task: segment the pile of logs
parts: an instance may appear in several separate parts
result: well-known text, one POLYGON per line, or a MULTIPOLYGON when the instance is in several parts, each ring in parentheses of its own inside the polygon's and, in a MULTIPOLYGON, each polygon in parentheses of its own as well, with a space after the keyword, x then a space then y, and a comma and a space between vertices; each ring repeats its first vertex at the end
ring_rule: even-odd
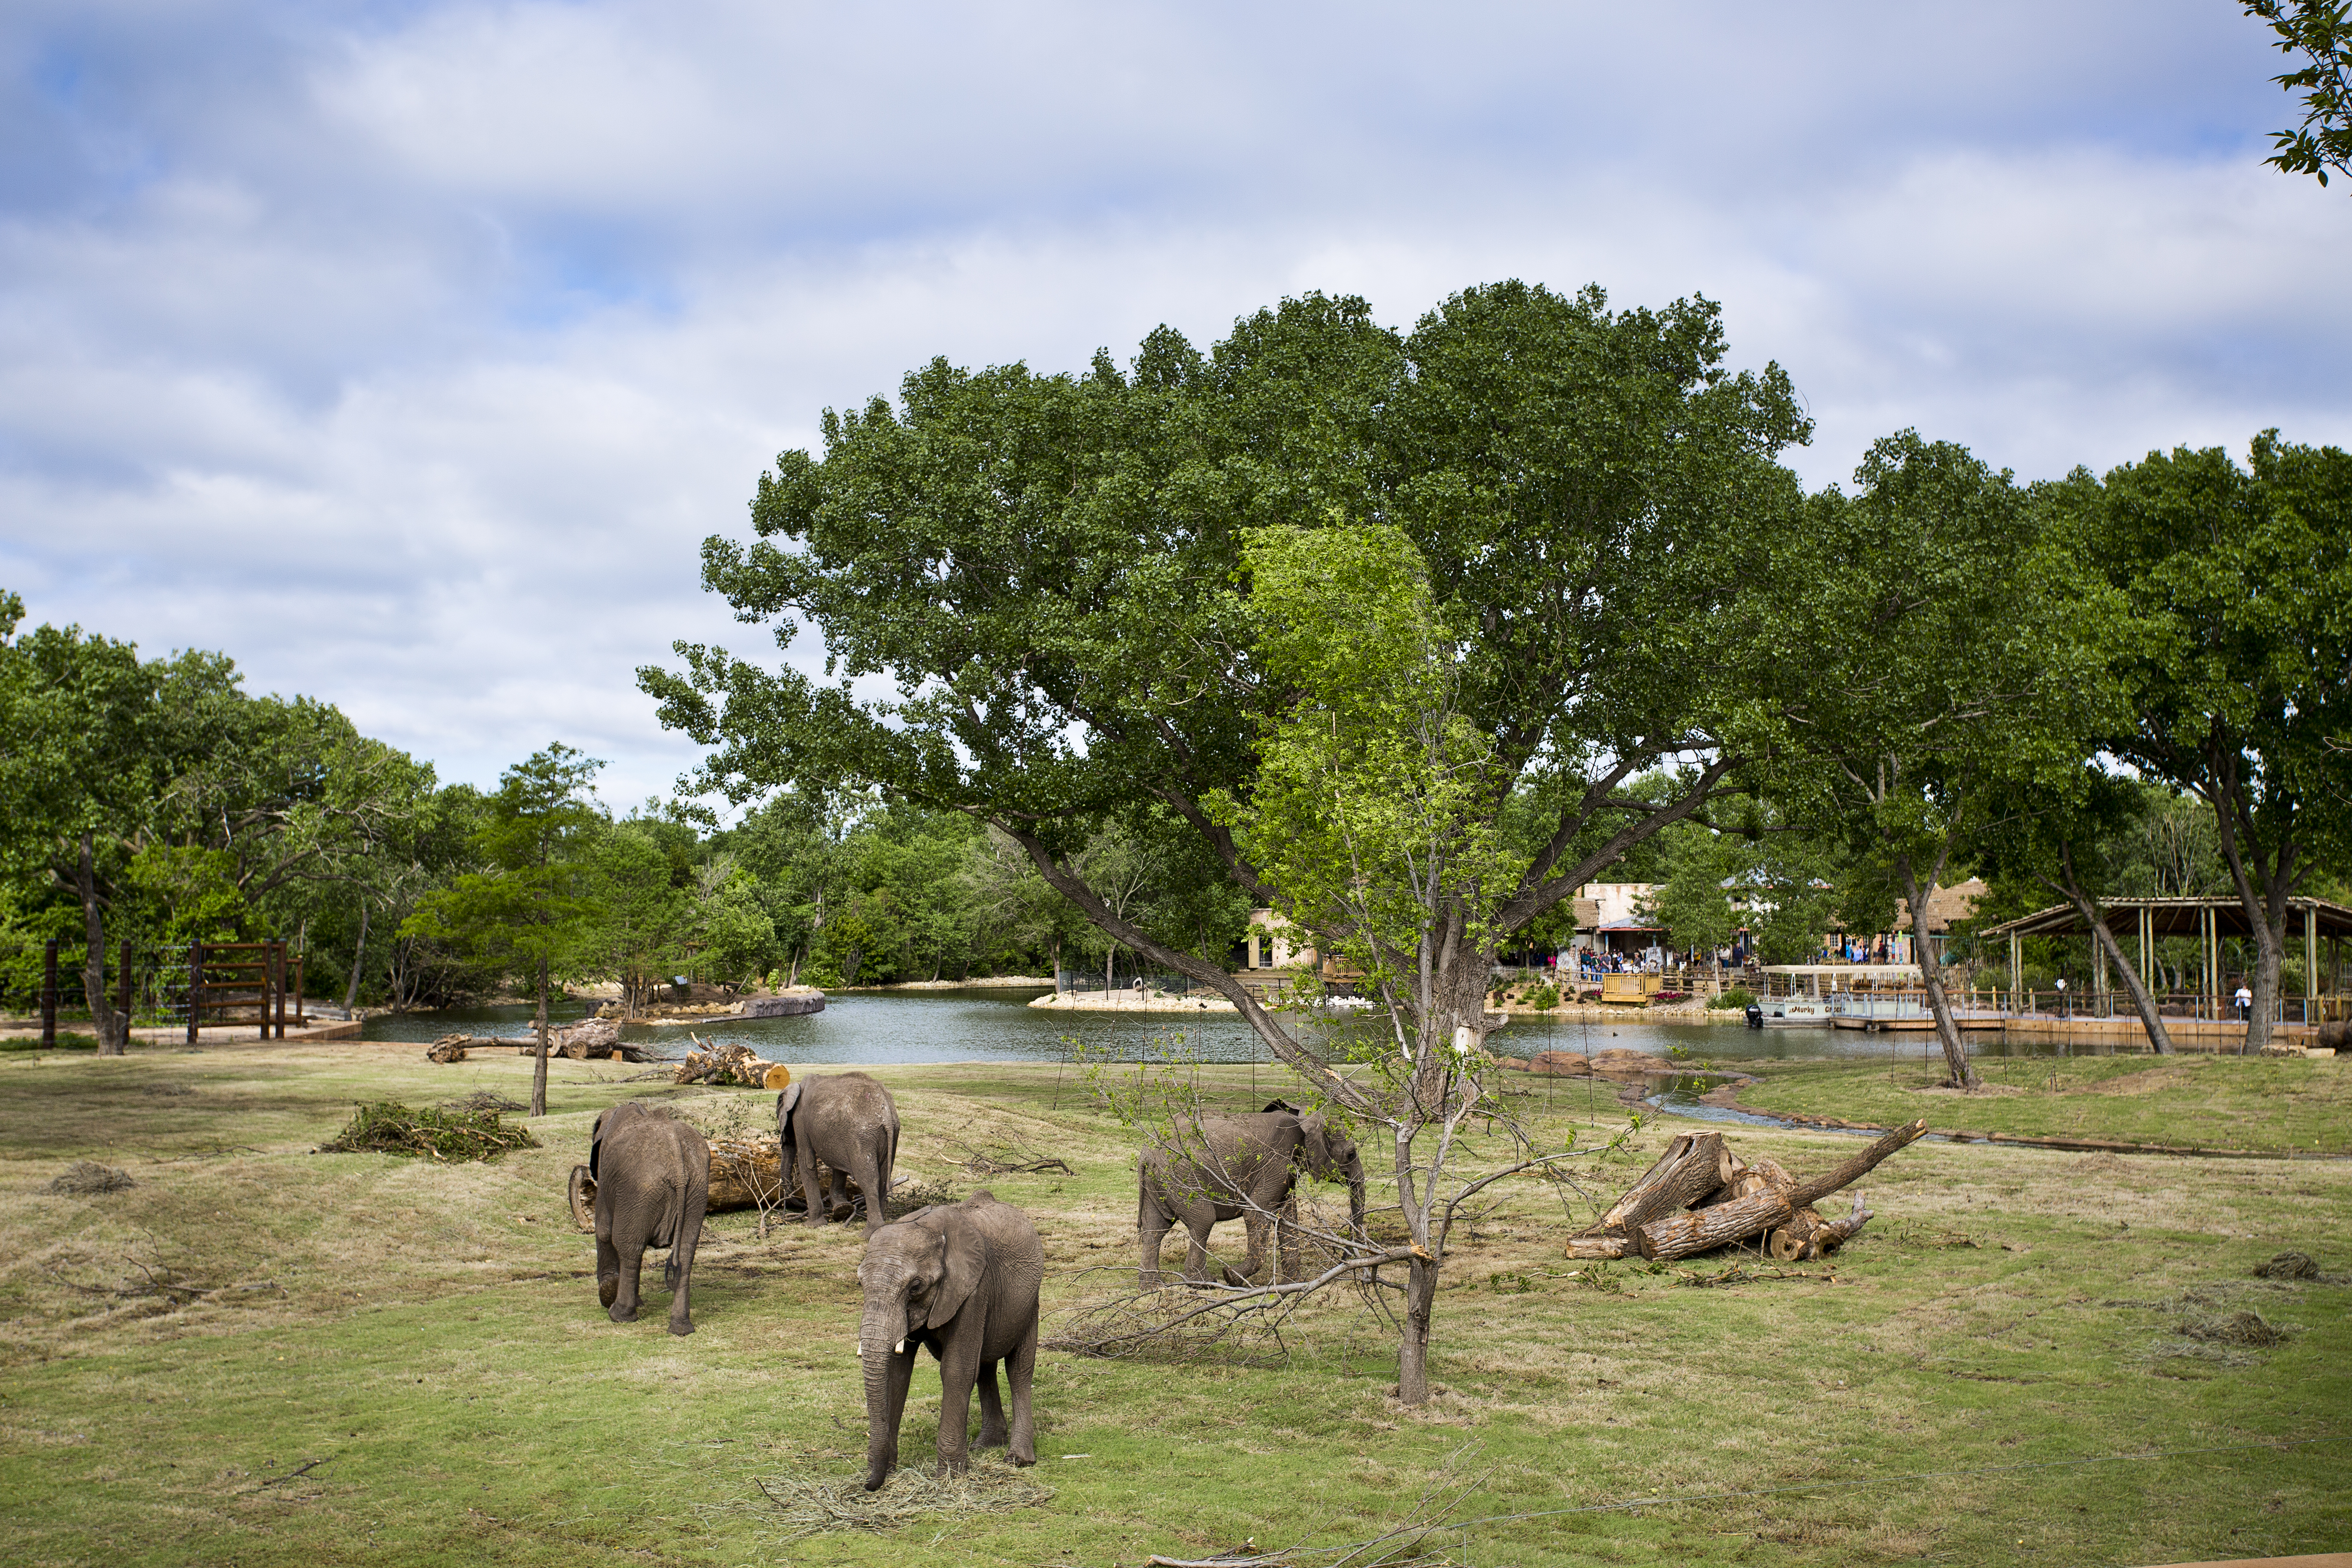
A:
POLYGON ((693 1037, 695 1047, 676 1070, 675 1080, 681 1084, 708 1083, 781 1089, 788 1086, 792 1076, 788 1066, 761 1060, 748 1047, 739 1045, 704 1045, 698 1037, 693 1037))
POLYGON ((1568 1243, 1570 1258, 1605 1259, 1636 1256, 1664 1261, 1757 1238, 1766 1254, 1782 1262, 1818 1258, 1843 1243, 1872 1216, 1856 1197, 1850 1215, 1828 1219, 1811 1205, 1855 1181, 1927 1131, 1926 1121, 1916 1121, 1888 1133, 1829 1172, 1810 1178, 1796 1175, 1768 1158, 1748 1165, 1729 1152, 1718 1132, 1677 1135, 1656 1163, 1588 1229, 1568 1243))
MULTIPOLYGON (((550 1032, 550 1054, 576 1060, 617 1058, 628 1062, 644 1062, 652 1059, 643 1048, 619 1041, 619 1026, 604 1019, 592 1019, 550 1032)), ((486 1037, 452 1034, 440 1038, 426 1052, 429 1060, 445 1064, 463 1062, 471 1049, 511 1050, 529 1055, 537 1053, 536 1037, 486 1037)))

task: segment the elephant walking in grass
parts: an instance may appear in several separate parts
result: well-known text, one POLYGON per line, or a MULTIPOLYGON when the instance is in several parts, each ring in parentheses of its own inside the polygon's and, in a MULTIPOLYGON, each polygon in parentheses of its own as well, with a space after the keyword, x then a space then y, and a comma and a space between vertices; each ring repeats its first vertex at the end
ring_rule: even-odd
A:
POLYGON ((859 1344, 868 1416, 869 1463, 864 1485, 869 1492, 884 1487, 897 1464, 898 1434, 918 1350, 928 1345, 940 1363, 942 1392, 937 1442, 939 1475, 961 1473, 968 1468, 967 1432, 971 1396, 977 1383, 982 1410, 979 1447, 1006 1446, 1016 1466, 1036 1462, 1031 1391, 1037 1345, 1044 1251, 1026 1213, 982 1190, 959 1204, 929 1206, 869 1234, 857 1273, 864 1298, 859 1344), (1004 1370, 1011 1404, 1009 1421, 996 1384, 999 1363, 1004 1370))
POLYGON ((856 1179, 866 1208, 866 1235, 869 1239, 887 1220, 887 1202, 900 1128, 895 1102, 887 1089, 866 1074, 853 1072, 831 1076, 797 1079, 777 1097, 777 1114, 782 1167, 796 1173, 811 1227, 822 1226, 836 1206, 847 1211, 846 1180, 856 1179), (816 1171, 820 1163, 831 1172, 829 1190, 820 1194, 816 1171))
POLYGON ((599 1299, 614 1322, 634 1321, 638 1314, 642 1258, 647 1247, 669 1248, 662 1279, 673 1293, 667 1331, 680 1337, 693 1333, 689 1300, 692 1266, 707 1209, 710 1157, 707 1141, 697 1129, 635 1102, 625 1102, 599 1114, 593 1128, 588 1172, 595 1179, 594 1218, 599 1299))
POLYGON ((1359 1151, 1343 1131, 1322 1117, 1277 1102, 1263 1112, 1203 1118, 1179 1148, 1153 1147, 1143 1152, 1139 1173, 1139 1286, 1149 1289, 1163 1282, 1160 1258, 1167 1231, 1182 1224, 1191 1235, 1183 1279, 1208 1284, 1208 1238, 1214 1223, 1244 1219, 1249 1249, 1244 1268, 1223 1268, 1223 1280, 1236 1287, 1250 1284, 1265 1262, 1266 1230, 1275 1225, 1277 1277, 1287 1261, 1296 1223, 1294 1186, 1301 1170, 1319 1180, 1345 1180, 1349 1185, 1350 1224, 1360 1228, 1365 1211, 1365 1179, 1359 1151))

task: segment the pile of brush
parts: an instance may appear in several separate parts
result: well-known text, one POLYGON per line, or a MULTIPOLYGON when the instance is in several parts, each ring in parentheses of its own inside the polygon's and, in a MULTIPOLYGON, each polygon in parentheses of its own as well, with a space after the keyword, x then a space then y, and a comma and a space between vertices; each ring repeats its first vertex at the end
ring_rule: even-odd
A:
POLYGON ((1849 1239, 1872 1215, 1857 1197, 1846 1216, 1827 1218, 1813 1205, 1847 1186, 1927 1131, 1923 1120, 1891 1131, 1826 1173, 1802 1178, 1767 1158, 1748 1165, 1728 1151, 1719 1132, 1675 1136, 1656 1163, 1590 1227, 1567 1244, 1570 1258, 1675 1259, 1755 1239, 1766 1254, 1782 1262, 1818 1258, 1849 1239))
POLYGON ((319 1152, 373 1152, 451 1163, 490 1160, 512 1150, 540 1147, 538 1142, 526 1129, 503 1125, 499 1110, 436 1108, 411 1109, 395 1100, 358 1105, 354 1116, 334 1139, 320 1146, 319 1152))

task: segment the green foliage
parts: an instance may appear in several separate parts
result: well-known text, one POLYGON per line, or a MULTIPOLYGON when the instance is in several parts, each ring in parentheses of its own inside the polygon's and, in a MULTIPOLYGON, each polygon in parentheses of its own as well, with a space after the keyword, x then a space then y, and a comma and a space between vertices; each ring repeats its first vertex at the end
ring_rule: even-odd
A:
POLYGON ((1557 987, 1548 982, 1536 987, 1524 997, 1523 1005, 1538 1010, 1549 1010, 1557 1008, 1560 1005, 1561 995, 1557 987))
POLYGON ((1738 839, 1694 825, 1688 825, 1662 837, 1670 858, 1666 882, 1653 899, 1646 912, 1654 922, 1664 926, 1676 949, 1697 948, 1709 962, 1717 951, 1729 945, 1741 922, 1725 886, 1745 868, 1744 846, 1738 839))
POLYGON ((2324 188, 2331 168, 2342 174, 2352 160, 2352 8, 2343 0, 2241 0, 2246 13, 2270 24, 2278 50, 2305 62, 2273 79, 2290 91, 2302 91, 2305 118, 2300 127, 2273 132, 2274 153, 2264 161, 2285 173, 2313 174, 2324 188))
POLYGON ((1716 994, 1708 1003, 1709 1010, 1743 1011, 1756 1001, 1756 996, 1743 986, 1731 986, 1716 994))
POLYGON ((558 969, 577 961, 592 939, 594 907, 587 895, 586 853, 602 816, 583 795, 601 763, 557 742, 507 771, 473 835, 474 848, 489 870, 465 873, 422 900, 403 931, 452 942, 525 971, 558 969))
POLYGON ((320 1152, 371 1152, 449 1163, 493 1160, 513 1150, 538 1148, 539 1142, 525 1128, 503 1126, 499 1111, 426 1107, 414 1110, 394 1099, 358 1105, 350 1121, 333 1138, 320 1145, 320 1152))

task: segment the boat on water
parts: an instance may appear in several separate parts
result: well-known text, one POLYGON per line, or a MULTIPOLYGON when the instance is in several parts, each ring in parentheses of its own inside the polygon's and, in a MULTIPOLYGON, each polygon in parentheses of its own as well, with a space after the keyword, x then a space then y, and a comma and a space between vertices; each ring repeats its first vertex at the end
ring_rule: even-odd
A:
MULTIPOLYGON (((1937 1025, 1924 994, 1874 995, 1848 993, 1829 999, 1831 1016, 1828 1021, 1832 1027, 1867 1032, 1933 1030, 1937 1025)), ((1950 1008, 1955 1026, 1962 1030, 1998 1029, 2004 1026, 2001 1014, 1959 1007, 1950 1008)))
POLYGON ((1799 994, 1797 995, 1759 997, 1757 1004, 1762 1012, 1761 1025, 1766 1027, 1799 1026, 1822 1027, 1832 1023, 1831 1002, 1827 998, 1799 994))

